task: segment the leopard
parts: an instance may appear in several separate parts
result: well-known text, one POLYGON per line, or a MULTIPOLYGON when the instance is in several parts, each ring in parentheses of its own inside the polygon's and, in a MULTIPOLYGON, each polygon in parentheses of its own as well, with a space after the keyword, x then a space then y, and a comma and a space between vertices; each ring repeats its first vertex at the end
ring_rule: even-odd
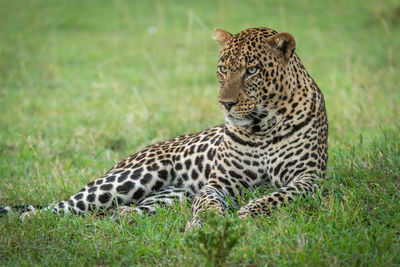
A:
POLYGON ((89 183, 66 200, 58 201, 46 206, 35 205, 5 206, 0 209, 1 215, 17 212, 22 213, 21 218, 34 215, 39 211, 49 210, 58 214, 76 214, 81 215, 107 210, 118 211, 126 216, 133 214, 156 214, 158 206, 175 204, 185 201, 191 201, 192 218, 186 223, 186 230, 191 230, 202 225, 201 214, 212 210, 223 216, 234 207, 240 219, 261 216, 270 216, 271 212, 293 201, 309 195, 313 196, 320 188, 320 183, 325 177, 328 158, 328 121, 323 94, 295 52, 296 43, 294 38, 290 33, 277 31, 264 27, 257 27, 244 30, 234 35, 219 28, 214 29, 213 37, 220 46, 218 65, 216 73, 219 84, 218 103, 226 122, 197 133, 180 136, 167 141, 152 145, 123 159, 112 167, 105 175, 89 183), (273 191, 251 200, 242 207, 238 207, 238 201, 246 191, 252 191, 261 186, 271 186, 273 191))

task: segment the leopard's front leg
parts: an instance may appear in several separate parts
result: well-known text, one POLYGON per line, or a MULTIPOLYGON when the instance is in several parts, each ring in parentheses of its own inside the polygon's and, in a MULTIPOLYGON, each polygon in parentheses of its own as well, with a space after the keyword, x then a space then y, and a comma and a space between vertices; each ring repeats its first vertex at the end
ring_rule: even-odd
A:
POLYGON ((193 217, 186 225, 186 231, 190 231, 196 227, 201 226, 201 221, 198 215, 202 212, 209 211, 217 211, 222 217, 230 205, 226 199, 230 199, 232 204, 236 204, 236 199, 240 192, 240 186, 235 182, 231 179, 229 179, 229 175, 226 170, 227 170, 229 166, 226 166, 226 162, 216 160, 209 178, 205 187, 195 196, 192 207, 193 217))
POLYGON ((192 230, 196 227, 201 226, 201 221, 198 215, 202 212, 213 210, 218 212, 223 217, 224 212, 228 209, 229 205, 225 198, 225 197, 230 195, 228 195, 221 190, 221 188, 210 185, 206 185, 204 189, 199 192, 195 197, 192 207, 193 217, 186 225, 186 231, 192 230))
POLYGON ((318 189, 318 185, 315 182, 316 176, 306 174, 293 181, 288 185, 284 187, 280 188, 276 191, 272 193, 262 197, 254 199, 240 209, 238 213, 239 218, 244 219, 249 216, 254 217, 260 215, 270 215, 271 209, 277 208, 283 204, 293 200, 296 197, 300 195, 311 194, 315 193, 318 189))

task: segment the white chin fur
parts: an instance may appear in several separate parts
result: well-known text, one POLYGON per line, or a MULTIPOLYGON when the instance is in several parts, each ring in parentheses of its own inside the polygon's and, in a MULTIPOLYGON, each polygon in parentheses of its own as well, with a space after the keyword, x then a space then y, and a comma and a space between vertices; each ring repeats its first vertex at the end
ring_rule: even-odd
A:
POLYGON ((235 126, 246 127, 250 125, 251 123, 251 121, 247 119, 237 119, 233 117, 230 115, 226 116, 225 117, 227 122, 231 125, 235 126))

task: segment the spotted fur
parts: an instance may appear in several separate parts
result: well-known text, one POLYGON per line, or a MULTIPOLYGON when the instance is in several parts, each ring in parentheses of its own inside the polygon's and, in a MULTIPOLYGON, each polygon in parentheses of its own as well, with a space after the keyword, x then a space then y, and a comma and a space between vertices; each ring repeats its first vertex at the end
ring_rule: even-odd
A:
MULTIPOLYGON (((157 204, 172 204, 185 198, 193 199, 193 219, 187 223, 187 229, 191 229, 200 223, 199 213, 212 208, 223 214, 228 207, 227 198, 234 204, 245 188, 252 189, 260 185, 271 184, 277 188, 275 192, 253 200, 238 211, 239 217, 268 215, 270 211, 300 195, 314 193, 318 188, 316 181, 324 177, 327 163, 327 147, 328 125, 323 97, 318 87, 306 70, 295 52, 295 41, 291 34, 277 32, 267 28, 251 28, 234 35, 220 29, 215 29, 214 36, 221 48, 217 74, 220 85, 219 103, 227 122, 195 134, 180 136, 165 142, 153 145, 122 160, 113 167, 102 177, 86 185, 83 189, 66 200, 44 207, 58 213, 71 214, 85 214, 91 211, 120 208, 123 212, 154 213, 157 204)), ((20 206, 15 208, 25 212, 23 216, 35 213, 38 207, 28 206, 20 206)), ((9 207, 2 207, 0 213, 7 213, 14 209, 9 207)))

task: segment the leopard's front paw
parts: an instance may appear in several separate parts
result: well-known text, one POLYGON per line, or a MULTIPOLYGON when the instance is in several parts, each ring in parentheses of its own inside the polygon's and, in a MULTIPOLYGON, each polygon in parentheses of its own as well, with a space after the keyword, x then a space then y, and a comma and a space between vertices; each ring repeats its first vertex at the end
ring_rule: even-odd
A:
POLYGON ((195 217, 193 218, 187 222, 185 229, 185 233, 187 233, 197 228, 201 228, 202 226, 201 220, 197 217, 195 217))
POLYGON ((251 217, 251 213, 250 211, 247 207, 247 206, 248 205, 244 206, 237 212, 239 219, 245 220, 246 218, 253 217, 252 215, 251 217))
POLYGON ((264 201, 262 197, 257 199, 253 200, 246 205, 241 208, 237 213, 240 219, 245 219, 249 217, 253 217, 253 218, 259 215, 264 215, 269 216, 270 214, 270 210, 268 206, 264 201))

